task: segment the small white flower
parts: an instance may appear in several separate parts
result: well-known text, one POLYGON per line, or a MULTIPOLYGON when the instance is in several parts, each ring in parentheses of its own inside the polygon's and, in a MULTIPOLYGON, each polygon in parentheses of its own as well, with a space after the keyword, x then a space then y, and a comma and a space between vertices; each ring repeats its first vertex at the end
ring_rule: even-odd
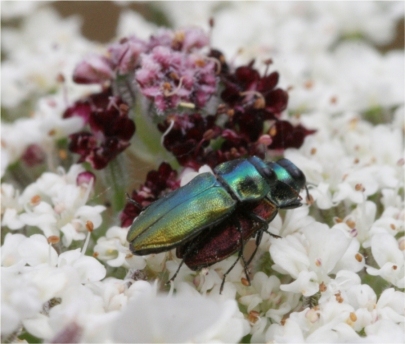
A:
POLYGON ((313 308, 304 310, 300 312, 291 313, 284 325, 275 324, 271 325, 266 334, 266 341, 275 341, 280 343, 303 342, 317 342, 321 343, 330 342, 340 342, 344 341, 353 342, 357 341, 361 337, 346 322, 352 311, 352 307, 344 303, 339 303, 333 300, 321 306, 318 310, 313 308))
POLYGON ((34 183, 28 186, 22 194, 19 200, 24 207, 25 212, 22 212, 17 218, 26 225, 38 227, 43 231, 46 237, 53 236, 60 236, 61 231, 64 235, 61 240, 65 246, 69 246, 73 240, 83 240, 90 226, 91 230, 100 226, 102 221, 100 213, 105 210, 105 206, 89 206, 85 205, 89 197, 92 185, 78 185, 76 180, 78 175, 85 170, 79 165, 73 165, 70 169, 68 173, 61 172, 61 174, 45 173, 34 183))
POLYGON ((75 250, 67 251, 61 254, 58 258, 58 267, 60 268, 71 267, 75 269, 79 276, 81 283, 84 283, 98 281, 104 278, 106 274, 106 270, 104 266, 99 262, 95 258, 83 255, 82 254, 79 248, 75 250))
POLYGON ((403 302, 405 294, 392 288, 384 290, 380 296, 376 305, 376 308, 378 319, 384 319, 389 320, 396 323, 403 324, 405 323, 405 309, 403 306, 403 302))
POLYGON ((107 338, 111 338, 111 324, 115 319, 118 313, 114 312, 106 313, 103 308, 103 304, 102 299, 85 286, 79 285, 71 285, 70 288, 66 289, 63 295, 62 302, 51 308, 48 317, 40 314, 24 321, 24 326, 29 332, 38 337, 50 341, 55 337, 55 341, 60 342, 57 338, 65 332, 65 339, 69 342, 73 341, 94 342, 105 342, 107 338), (78 325, 72 327, 72 324, 78 325))
POLYGON ((366 338, 364 338, 362 342, 367 343, 403 343, 405 339, 405 334, 403 324, 396 324, 391 321, 385 319, 381 319, 370 325, 365 328, 366 338))
MULTIPOLYGON (((179 271, 177 276, 173 283, 176 290, 182 282, 192 279, 193 283, 202 294, 210 291, 210 295, 219 294, 221 284, 222 284, 224 274, 236 260, 237 256, 233 255, 216 263, 209 267, 205 268, 198 272, 193 271, 183 264, 183 265, 179 271)), ((245 278, 245 273, 240 260, 229 273, 226 277, 222 294, 227 298, 231 295, 235 296, 236 289, 233 283, 241 283, 241 278, 245 278)), ((175 260, 168 260, 166 263, 166 267, 169 272, 170 277, 174 275, 178 268, 181 261, 179 258, 175 260)), ((148 259, 148 265, 150 264, 148 259)))
POLYGON ((20 243, 24 241, 27 238, 21 234, 15 234, 7 233, 5 237, 4 242, 1 248, 1 267, 12 267, 18 270, 25 265, 25 261, 22 257, 17 249, 20 243))
POLYGON ((126 237, 129 229, 116 226, 113 226, 107 231, 105 236, 99 238, 94 248, 94 252, 98 259, 105 261, 109 266, 116 267, 123 266, 127 268, 140 270, 144 269, 146 265, 145 258, 142 256, 133 255, 128 248, 128 243, 126 237))
POLYGON ((351 247, 351 239, 338 229, 330 229, 326 226, 319 223, 315 223, 303 229, 301 234, 290 235, 284 238, 274 240, 270 248, 270 253, 275 264, 272 268, 281 273, 289 273, 296 281, 288 285, 283 285, 279 288, 288 291, 301 293, 307 297, 314 294, 318 291, 320 282, 328 283, 330 279, 328 275, 333 273, 338 264, 346 265, 350 270, 357 271, 361 269, 361 265, 355 264, 355 255, 353 249, 358 248, 358 245, 351 247), (348 259, 345 264, 341 260, 345 255, 347 251, 348 259))
POLYGON ((399 248, 399 243, 394 237, 389 234, 382 233, 374 235, 371 240, 371 249, 374 259, 377 263, 380 269, 369 267, 367 269, 367 273, 374 276, 380 276, 394 285, 400 288, 405 288, 405 274, 404 251, 399 248))
POLYGON ((1 214, 3 214, 5 210, 15 208, 16 210, 20 210, 21 206, 18 199, 19 195, 19 190, 15 189, 13 185, 5 183, 2 183, 1 186, 1 214))
POLYGON ((291 210, 287 210, 280 229, 274 231, 270 230, 276 226, 273 220, 269 226, 269 231, 274 234, 284 237, 291 234, 299 232, 301 229, 314 224, 315 220, 309 214, 309 206, 303 206, 296 209, 291 210))
POLYGON ((275 322, 279 323, 285 315, 289 313, 299 305, 300 294, 290 293, 280 290, 280 280, 274 276, 268 276, 261 272, 257 272, 252 279, 250 287, 239 288, 239 294, 243 296, 239 297, 239 302, 243 305, 247 307, 247 313, 257 312, 258 318, 254 319, 254 323, 251 326, 251 330, 252 338, 259 342, 263 342, 265 340, 264 336, 270 322, 275 322))
POLYGON ((1 282, 1 332, 2 336, 11 334, 21 326, 21 321, 34 315, 42 309, 42 303, 38 296, 39 292, 35 285, 31 281, 28 276, 22 275, 16 272, 1 268, 1 273, 2 277, 1 282))
POLYGON ((43 235, 39 234, 34 234, 18 244, 18 251, 20 255, 25 261, 29 266, 33 267, 40 266, 44 264, 50 266, 55 266, 57 259, 58 255, 55 249, 51 246, 49 244, 47 240, 43 235))
POLYGON ((333 228, 338 228, 346 232, 351 236, 356 238, 364 247, 369 247, 369 241, 372 235, 371 229, 375 220, 377 208, 375 203, 370 201, 366 201, 366 202, 358 204, 354 210, 342 220, 342 222, 336 224, 333 228))

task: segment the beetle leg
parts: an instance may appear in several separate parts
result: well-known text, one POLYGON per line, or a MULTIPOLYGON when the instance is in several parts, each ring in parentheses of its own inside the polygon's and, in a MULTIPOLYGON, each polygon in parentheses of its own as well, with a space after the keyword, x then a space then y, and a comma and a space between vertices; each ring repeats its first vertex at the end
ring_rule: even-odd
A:
POLYGON ((239 222, 236 222, 236 228, 240 235, 240 248, 237 259, 234 262, 228 270, 224 273, 222 282, 220 288, 220 294, 221 294, 223 289, 226 278, 226 277, 235 266, 239 260, 240 259, 242 258, 244 265, 244 270, 246 278, 250 286, 250 278, 247 271, 247 265, 245 260, 243 256, 244 246, 243 238, 242 233, 239 222))
POLYGON ((183 256, 183 258, 178 267, 176 271, 172 277, 165 283, 168 284, 171 282, 173 282, 177 275, 180 270, 180 269, 184 262, 185 256, 186 258, 186 253, 188 253, 187 251, 183 256))
POLYGON ((281 236, 277 235, 276 235, 272 233, 267 230, 263 230, 263 232, 265 232, 271 236, 277 239, 282 238, 281 236))
MULTIPOLYGON (((274 234, 267 231, 268 226, 272 219, 269 221, 267 221, 253 213, 248 213, 247 215, 256 221, 262 224, 262 227, 257 231, 256 238, 256 246, 253 252, 250 257, 246 263, 248 265, 250 264, 254 257, 257 252, 257 251, 262 239, 263 233, 264 232, 276 238, 282 238, 279 236, 274 234)), ((274 218, 277 213, 275 213, 273 218, 274 218)))
POLYGON ((181 267, 184 263, 186 258, 187 258, 188 254, 192 252, 195 247, 199 244, 201 240, 193 240, 193 241, 186 249, 183 255, 182 260, 176 271, 172 277, 170 278, 166 284, 168 284, 174 280, 179 272, 181 267))

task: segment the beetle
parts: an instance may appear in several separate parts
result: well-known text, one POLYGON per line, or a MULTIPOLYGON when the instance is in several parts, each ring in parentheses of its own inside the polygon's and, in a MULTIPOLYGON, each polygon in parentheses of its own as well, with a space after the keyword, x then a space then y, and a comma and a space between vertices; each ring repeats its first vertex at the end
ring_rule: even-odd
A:
MULTIPOLYGON (((247 267, 254 257, 262 238, 264 232, 266 232, 274 237, 280 237, 267 231, 269 223, 274 219, 280 209, 290 209, 298 207, 302 205, 300 199, 299 192, 301 187, 305 187, 307 194, 307 200, 309 201, 309 194, 304 181, 304 185, 295 183, 288 185, 292 181, 284 178, 284 181, 280 180, 272 187, 271 196, 273 200, 277 200, 277 205, 265 198, 257 202, 242 205, 236 212, 225 221, 208 231, 204 231, 191 241, 189 241, 177 248, 176 254, 190 269, 195 271, 212 265, 230 256, 239 251, 238 257, 231 266, 224 274, 220 289, 221 294, 226 276, 233 268, 241 257, 243 261, 247 280, 250 283, 247 267), (253 236, 256 236, 256 247, 247 262, 243 259, 243 251, 245 243, 253 236)), ((281 165, 288 165, 287 161, 279 161, 281 165)), ((300 177, 297 172, 296 177, 300 177)))
POLYGON ((214 174, 208 173, 199 174, 187 184, 163 197, 145 208, 134 221, 128 232, 127 239, 130 244, 131 251, 136 255, 143 255, 162 252, 185 245, 188 246, 178 251, 185 262, 196 268, 203 266, 202 261, 193 252, 193 243, 202 242, 209 246, 219 241, 209 233, 206 239, 192 240, 205 232, 222 233, 235 230, 239 233, 236 237, 232 234, 231 244, 225 249, 232 253, 220 254, 215 262, 224 259, 242 247, 244 242, 257 232, 260 239, 264 229, 259 231, 272 220, 280 208, 295 208, 302 205, 299 193, 305 186, 306 182, 305 175, 290 160, 282 159, 275 162, 265 162, 257 157, 253 156, 245 159, 238 159, 222 163, 214 169, 214 174), (272 210, 265 212, 265 218, 260 219, 260 210, 257 215, 253 210, 257 207, 270 206, 272 210), (193 257, 201 262, 193 265, 191 261, 193 257), (227 225, 228 220, 234 221, 235 227, 227 225))

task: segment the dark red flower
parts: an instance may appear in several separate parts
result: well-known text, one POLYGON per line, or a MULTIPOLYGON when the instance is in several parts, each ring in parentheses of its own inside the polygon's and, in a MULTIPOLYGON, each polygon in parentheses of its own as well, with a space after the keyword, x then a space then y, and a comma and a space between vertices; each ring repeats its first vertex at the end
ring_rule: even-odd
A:
POLYGON ((135 217, 148 205, 158 199, 166 193, 175 190, 180 186, 180 182, 177 178, 177 172, 167 163, 161 163, 158 169, 150 171, 147 175, 145 184, 141 185, 138 190, 132 192, 131 198, 140 205, 139 206, 130 201, 127 202, 120 216, 121 222, 121 226, 124 227, 131 225, 135 217))
POLYGON ((218 137, 222 129, 215 124, 216 120, 216 116, 203 116, 198 113, 187 115, 178 115, 172 116, 163 123, 157 126, 162 133, 167 131, 164 137, 163 143, 166 149, 173 153, 182 166, 190 167, 196 170, 202 165, 206 163, 205 159, 206 149, 209 145, 210 141, 218 137))
POLYGON ((165 134, 163 142, 165 148, 174 154, 181 165, 190 167, 196 170, 204 164, 214 167, 220 163, 232 159, 253 155, 264 158, 267 149, 284 149, 290 147, 299 147, 306 136, 315 132, 300 126, 294 127, 289 122, 278 119, 287 106, 288 96, 286 91, 276 87, 278 82, 279 76, 276 71, 262 77, 253 67, 253 63, 238 68, 232 72, 221 52, 217 50, 212 50, 209 56, 218 60, 217 72, 225 88, 221 94, 224 103, 219 105, 214 115, 203 115, 199 113, 171 115, 162 123, 158 125, 159 130, 165 134), (269 126, 271 131, 267 132, 269 126))
POLYGON ((135 131, 135 124, 128 116, 129 106, 117 96, 112 96, 111 89, 108 89, 100 93, 94 94, 84 100, 79 101, 65 111, 64 118, 75 116, 80 116, 88 124, 89 130, 70 135, 69 150, 80 155, 79 162, 87 161, 96 169, 103 169, 108 163, 129 146, 129 142, 135 131))
POLYGON ((260 110, 265 119, 273 119, 277 117, 287 108, 288 96, 287 92, 279 88, 275 88, 279 79, 279 73, 273 72, 268 75, 261 77, 257 70, 252 67, 252 63, 247 65, 237 68, 234 73, 223 74, 221 75, 225 88, 221 95, 221 97, 228 106, 238 112, 244 113, 245 111, 252 112, 252 110, 260 110))
POLYGON ((272 142, 269 146, 270 149, 300 148, 303 143, 306 136, 312 134, 316 132, 316 130, 311 130, 307 129, 301 125, 293 126, 290 122, 282 120, 274 122, 274 125, 270 128, 269 133, 272 138, 272 142))

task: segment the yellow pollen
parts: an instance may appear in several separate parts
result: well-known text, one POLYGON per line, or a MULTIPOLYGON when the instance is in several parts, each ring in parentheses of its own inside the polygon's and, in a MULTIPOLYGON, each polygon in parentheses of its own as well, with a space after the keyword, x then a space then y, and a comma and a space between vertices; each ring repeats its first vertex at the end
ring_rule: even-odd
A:
POLYGON ((47 239, 48 243, 53 244, 55 244, 59 242, 60 240, 61 239, 57 236, 49 236, 47 239))
POLYGON ((30 201, 30 203, 34 206, 38 205, 41 201, 41 197, 40 195, 36 195, 32 197, 30 201))
POLYGON ((358 262, 362 262, 363 258, 363 257, 360 253, 356 253, 355 258, 358 262))
POLYGON ((253 310, 251 311, 250 311, 248 315, 248 319, 250 323, 256 323, 259 318, 260 315, 259 312, 253 310))
POLYGON ((87 220, 85 225, 87 230, 90 232, 92 232, 94 229, 94 225, 92 221, 88 220, 87 220))
POLYGON ((246 286, 250 286, 250 285, 249 281, 245 278, 243 278, 245 277, 241 278, 241 281, 242 285, 246 286))

